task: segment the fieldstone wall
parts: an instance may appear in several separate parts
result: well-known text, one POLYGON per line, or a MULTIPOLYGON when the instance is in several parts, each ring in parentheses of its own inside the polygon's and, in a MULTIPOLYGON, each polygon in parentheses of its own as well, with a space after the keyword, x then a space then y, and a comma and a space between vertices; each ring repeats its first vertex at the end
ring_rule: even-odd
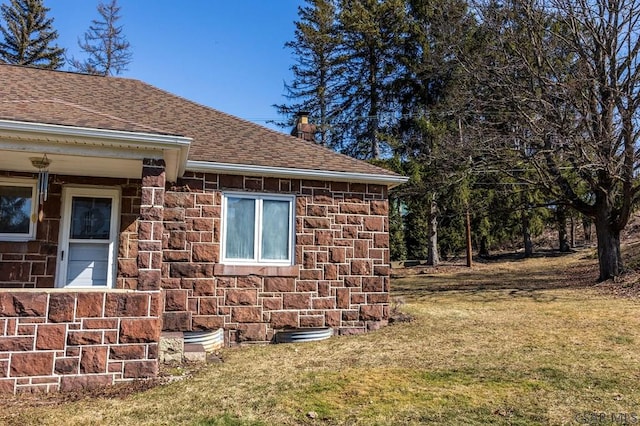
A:
POLYGON ((166 291, 164 321, 164 331, 208 330, 225 327, 228 343, 271 340, 275 329, 334 326, 340 333, 358 333, 383 325, 388 317, 389 266, 388 207, 386 187, 379 185, 195 173, 191 173, 174 185, 168 185, 165 194, 162 287, 166 291), (296 235, 295 264, 289 267, 232 266, 220 264, 221 199, 224 190, 292 194, 296 196, 296 235))
POLYGON ((146 292, 87 291, 83 292, 57 291, 0 290, 0 392, 4 392, 76 390, 157 375, 158 363, 158 344, 161 327, 162 296, 160 291, 146 292))

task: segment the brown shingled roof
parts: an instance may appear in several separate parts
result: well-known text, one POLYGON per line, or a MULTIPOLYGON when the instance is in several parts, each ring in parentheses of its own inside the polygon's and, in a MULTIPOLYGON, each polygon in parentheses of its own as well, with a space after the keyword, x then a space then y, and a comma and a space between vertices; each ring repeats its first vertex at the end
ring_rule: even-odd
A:
POLYGON ((236 164, 396 176, 393 172, 372 165, 334 152, 328 149, 258 125, 182 98, 137 80, 115 77, 104 77, 0 64, 0 119, 103 129, 184 136, 193 138, 188 160, 236 164))

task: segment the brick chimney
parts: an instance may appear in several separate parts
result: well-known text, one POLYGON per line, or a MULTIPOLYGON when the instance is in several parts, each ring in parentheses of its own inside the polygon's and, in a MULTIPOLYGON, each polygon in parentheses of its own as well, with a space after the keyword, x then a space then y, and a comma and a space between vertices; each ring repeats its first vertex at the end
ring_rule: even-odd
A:
POLYGON ((315 142, 315 134, 318 128, 314 125, 309 123, 309 112, 302 111, 297 113, 296 118, 296 123, 294 127, 291 132, 291 135, 302 139, 306 141, 315 142))

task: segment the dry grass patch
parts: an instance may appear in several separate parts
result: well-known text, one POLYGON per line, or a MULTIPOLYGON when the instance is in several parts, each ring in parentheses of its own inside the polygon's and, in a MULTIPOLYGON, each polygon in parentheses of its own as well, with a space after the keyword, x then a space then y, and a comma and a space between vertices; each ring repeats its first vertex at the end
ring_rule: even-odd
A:
POLYGON ((14 399, 2 404, 8 408, 0 413, 0 423, 20 425, 97 424, 130 425, 188 424, 197 425, 243 425, 352 424, 356 425, 439 424, 571 424, 577 414, 585 412, 612 413, 637 413, 639 405, 640 320, 638 300, 617 298, 598 291, 582 253, 560 258, 523 260, 480 265, 472 271, 460 270, 421 274, 393 281, 394 293, 407 299, 406 310, 416 317, 413 322, 394 325, 366 335, 333 338, 328 341, 296 345, 251 346, 223 351, 224 362, 207 366, 190 378, 122 398, 100 398, 43 406, 14 399))

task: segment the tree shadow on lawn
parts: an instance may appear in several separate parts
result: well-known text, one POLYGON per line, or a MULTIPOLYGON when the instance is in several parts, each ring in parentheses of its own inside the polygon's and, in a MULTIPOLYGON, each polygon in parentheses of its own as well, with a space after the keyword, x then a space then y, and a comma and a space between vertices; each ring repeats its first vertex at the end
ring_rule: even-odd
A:
POLYGON ((544 259, 558 258, 573 255, 556 252, 540 253, 533 257, 525 258, 517 253, 491 257, 484 262, 476 269, 438 267, 431 270, 425 268, 418 274, 403 277, 393 278, 391 282, 391 295, 414 299, 439 294, 455 292, 473 294, 499 292, 501 297, 507 295, 513 297, 521 296, 536 297, 536 293, 547 290, 587 288, 594 287, 597 283, 597 265, 593 261, 581 259, 575 263, 575 256, 565 262, 556 260, 545 266, 544 259))

